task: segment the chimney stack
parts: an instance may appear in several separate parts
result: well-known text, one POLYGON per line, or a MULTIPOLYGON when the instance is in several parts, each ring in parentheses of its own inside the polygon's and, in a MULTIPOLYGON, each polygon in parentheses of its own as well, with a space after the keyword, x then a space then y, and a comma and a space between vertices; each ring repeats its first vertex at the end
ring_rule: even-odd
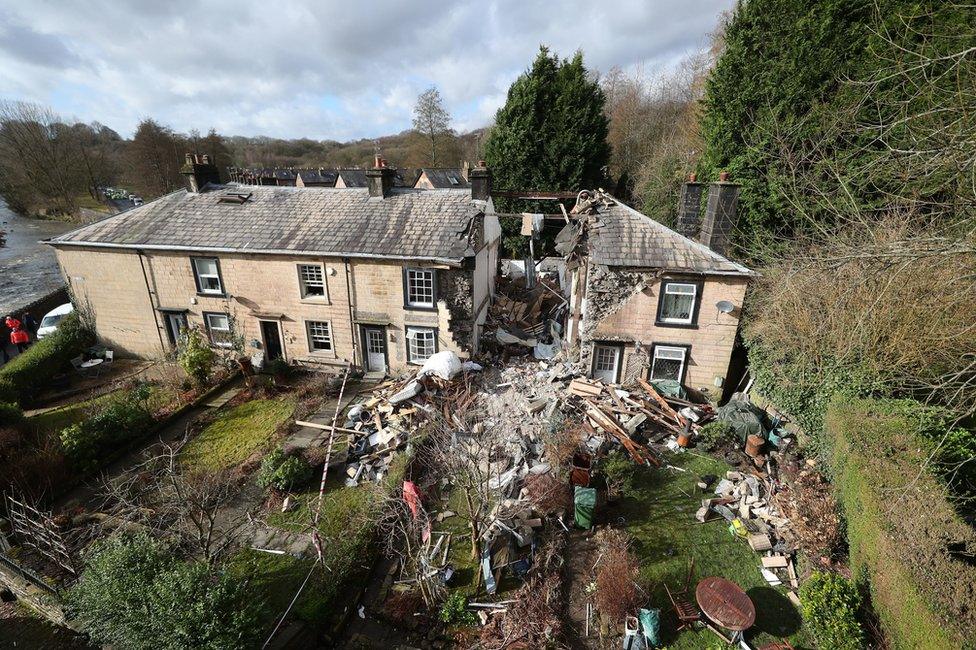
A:
POLYGON ((740 186, 728 180, 728 172, 722 171, 718 181, 710 184, 705 215, 699 241, 707 246, 720 255, 727 257, 730 253, 732 232, 736 224, 737 217, 736 212, 740 186))
POLYGON ((370 197, 381 198, 385 198, 389 196, 394 185, 395 171, 391 168, 387 167, 386 162, 380 155, 376 155, 374 159, 374 166, 366 171, 368 191, 370 197))
POLYGON ((697 182, 696 174, 691 173, 688 181, 682 184, 675 229, 679 234, 692 239, 698 235, 701 226, 699 217, 700 201, 704 184, 697 182))
POLYGON ((188 190, 193 193, 198 193, 209 183, 220 184, 220 178, 219 171, 216 165, 212 163, 209 155, 205 154, 201 155, 199 154, 185 153, 185 163, 181 169, 181 173, 186 177, 187 181, 188 190))
POLYGON ((471 187, 471 198, 474 200, 488 201, 491 193, 491 173, 484 160, 478 162, 478 166, 469 170, 468 177, 471 187))

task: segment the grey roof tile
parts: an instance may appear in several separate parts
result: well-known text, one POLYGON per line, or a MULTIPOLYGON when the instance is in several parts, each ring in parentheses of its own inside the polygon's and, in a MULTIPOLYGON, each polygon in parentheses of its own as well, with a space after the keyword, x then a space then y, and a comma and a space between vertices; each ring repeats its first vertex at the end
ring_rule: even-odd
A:
POLYGON ((134 248, 188 248, 272 252, 383 256, 423 259, 462 260, 468 247, 467 234, 471 221, 481 210, 471 202, 470 191, 396 189, 386 198, 371 198, 365 188, 338 189, 317 187, 305 188, 265 186, 230 186, 210 186, 202 193, 175 192, 149 203, 49 240, 52 245, 96 244, 134 248), (230 192, 251 193, 251 198, 241 204, 220 202, 220 197, 230 192))

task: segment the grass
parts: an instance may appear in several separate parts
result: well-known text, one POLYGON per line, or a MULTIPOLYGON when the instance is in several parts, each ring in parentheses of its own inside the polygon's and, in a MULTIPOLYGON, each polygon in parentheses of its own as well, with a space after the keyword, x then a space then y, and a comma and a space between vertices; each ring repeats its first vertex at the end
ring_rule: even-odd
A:
POLYGON ((735 582, 746 591, 757 607, 756 624, 746 636, 756 646, 787 637, 796 648, 813 647, 812 637, 802 624, 800 613, 787 598, 785 588, 771 588, 761 575, 759 554, 752 551, 744 540, 732 537, 722 518, 701 524, 693 518, 703 496, 696 488, 698 477, 707 474, 722 476, 730 468, 725 463, 697 454, 686 453, 673 456, 670 463, 687 471, 645 468, 638 472, 634 494, 620 499, 608 508, 607 517, 616 525, 620 523, 633 539, 634 549, 640 560, 641 576, 651 587, 649 606, 662 609, 662 641, 673 650, 713 647, 718 638, 707 630, 687 630, 675 636, 676 622, 664 586, 682 588, 692 557, 695 563, 691 591, 700 579, 709 576, 720 576, 735 582))
MULTIPOLYGON (((465 518, 456 515, 434 525, 434 530, 438 532, 453 532, 450 548, 448 554, 448 562, 456 569, 451 584, 452 589, 459 589, 470 596, 474 594, 478 580, 479 560, 471 558, 470 528, 465 518)), ((443 510, 450 510, 456 513, 465 512, 464 497, 462 490, 455 489, 451 491, 449 500, 443 510)))
MULTIPOLYGON (((105 405, 113 399, 119 396, 122 391, 118 390, 95 397, 91 399, 58 407, 27 418, 27 422, 39 434, 56 433, 66 427, 84 420, 93 410, 105 405)), ((176 389, 155 385, 151 385, 151 392, 148 402, 149 409, 154 412, 172 403, 179 398, 176 389)))
POLYGON ((196 469, 214 471, 233 467, 245 461, 256 452, 269 449, 275 432, 293 413, 295 402, 289 398, 252 400, 224 411, 185 446, 180 455, 182 463, 196 469))

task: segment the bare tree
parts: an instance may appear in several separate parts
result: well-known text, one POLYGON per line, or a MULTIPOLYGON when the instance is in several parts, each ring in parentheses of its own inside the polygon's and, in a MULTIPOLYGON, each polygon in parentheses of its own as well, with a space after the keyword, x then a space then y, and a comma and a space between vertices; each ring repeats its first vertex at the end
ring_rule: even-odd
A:
POLYGON ((0 102, 0 174, 5 192, 17 192, 10 197, 14 207, 24 209, 35 207, 37 203, 46 203, 63 213, 71 213, 75 209, 77 196, 85 186, 85 171, 76 132, 51 110, 40 105, 22 102, 0 102))
POLYGON ((443 550, 443 542, 435 548, 431 544, 431 519, 422 504, 418 504, 415 513, 399 493, 392 493, 385 498, 379 509, 380 514, 376 523, 383 549, 387 556, 395 559, 400 563, 403 575, 411 576, 419 589, 425 604, 431 607, 441 600, 445 591, 438 566, 438 556, 443 550))
POLYGON ((436 87, 430 87, 419 95, 414 110, 413 125, 415 130, 422 135, 429 141, 431 165, 435 167, 438 166, 437 147, 438 140, 441 136, 451 133, 450 125, 451 117, 448 111, 444 108, 442 99, 436 87))
POLYGON ((253 520, 251 513, 235 504, 240 491, 240 484, 232 471, 196 471, 182 468, 176 459, 181 445, 164 445, 162 452, 129 470, 120 477, 107 479, 104 484, 103 492, 107 511, 122 520, 144 526, 157 535, 175 538, 211 565, 236 547, 253 520))

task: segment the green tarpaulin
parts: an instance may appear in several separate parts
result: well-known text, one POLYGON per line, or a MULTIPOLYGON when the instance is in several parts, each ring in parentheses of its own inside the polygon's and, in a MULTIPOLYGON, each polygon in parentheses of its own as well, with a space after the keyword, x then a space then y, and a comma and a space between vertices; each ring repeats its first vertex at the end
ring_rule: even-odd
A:
POLYGON ((677 380, 660 379, 649 381, 662 396, 677 398, 684 400, 688 399, 687 391, 677 380))
POLYGON ((725 405, 716 409, 716 415, 719 420, 728 423, 736 433, 740 440, 744 442, 749 435, 755 435, 764 436, 765 430, 765 416, 764 411, 747 400, 737 399, 732 399, 725 405))
POLYGON ((596 502, 596 489, 587 487, 576 486, 574 502, 575 504, 575 525, 586 530, 592 527, 593 516, 596 502))

